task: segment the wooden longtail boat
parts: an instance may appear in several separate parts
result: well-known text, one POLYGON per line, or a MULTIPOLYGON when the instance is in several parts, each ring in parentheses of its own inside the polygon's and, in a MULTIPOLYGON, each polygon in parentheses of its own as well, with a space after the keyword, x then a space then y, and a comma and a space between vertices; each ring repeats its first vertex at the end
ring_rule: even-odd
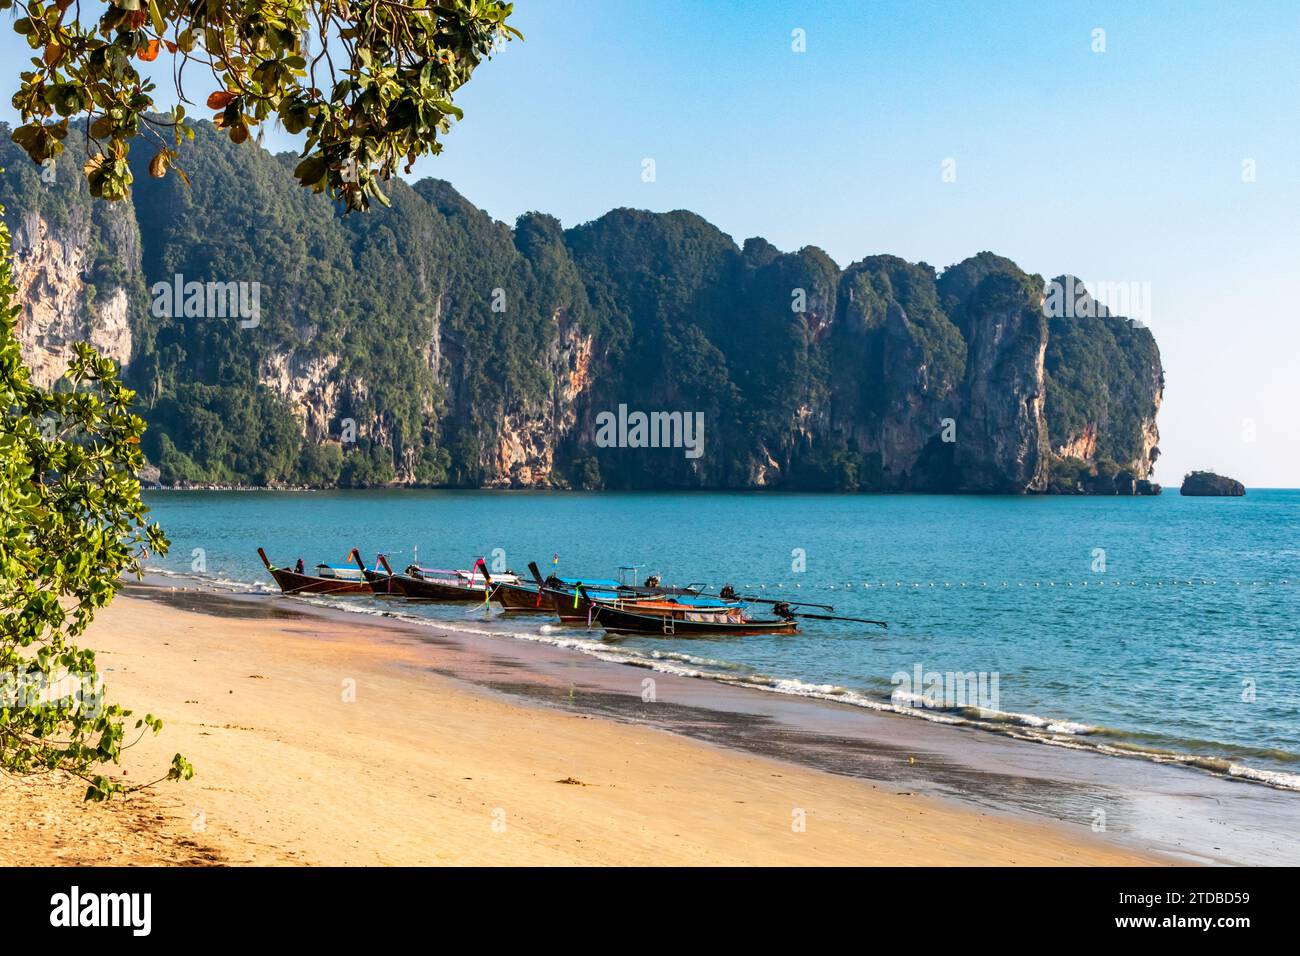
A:
MULTIPOLYGON (((401 574, 393 572, 384 556, 380 555, 379 560, 384 569, 389 572, 393 592, 412 600, 455 603, 481 603, 489 599, 491 589, 486 576, 486 565, 482 558, 476 560, 471 570, 433 569, 410 565, 401 574)), ((518 583, 518 578, 513 575, 504 575, 502 583, 518 583)))
POLYGON ((793 608, 813 607, 833 612, 834 606, 738 595, 730 585, 724 587, 717 598, 706 597, 694 586, 679 587, 661 586, 657 577, 649 578, 642 587, 609 581, 578 581, 552 576, 544 581, 535 563, 529 563, 540 596, 549 600, 564 623, 598 627, 613 633, 707 635, 798 634, 797 618, 863 623, 887 627, 887 622, 852 617, 797 611, 793 608), (759 619, 749 617, 747 608, 750 601, 771 605, 775 618, 759 619))
POLYGON ((595 601, 590 610, 592 624, 609 632, 677 636, 780 634, 792 634, 798 631, 794 618, 749 619, 742 608, 734 606, 719 612, 700 613, 683 604, 681 612, 663 613, 646 613, 635 604, 608 604, 595 601))
POLYGON ((285 595, 306 594, 366 594, 373 593, 370 584, 356 569, 349 566, 335 566, 322 563, 315 566, 313 574, 272 566, 263 548, 258 547, 258 555, 285 595))
POLYGON ((701 607, 716 606, 733 603, 702 597, 699 586, 678 587, 661 585, 655 576, 640 586, 610 579, 561 577, 554 574, 543 580, 535 562, 529 562, 529 568, 536 584, 536 592, 529 588, 535 604, 540 593, 543 606, 557 615, 562 623, 588 625, 590 601, 619 602, 674 600, 686 602, 696 601, 701 607))
POLYGON ((364 578, 370 585, 374 594, 387 595, 395 595, 399 594, 393 587, 391 571, 379 570, 379 560, 384 559, 382 555, 377 556, 376 568, 366 568, 358 549, 354 548, 350 554, 364 578))
POLYGON ((552 589, 547 591, 562 622, 571 625, 594 626, 593 609, 598 606, 609 606, 633 611, 640 614, 683 618, 687 615, 698 616, 727 614, 744 606, 738 602, 721 600, 691 593, 637 594, 630 595, 623 592, 593 591, 584 584, 578 584, 573 591, 563 592, 552 589))
POLYGON ((545 593, 550 600, 556 614, 565 624, 591 626, 591 607, 596 604, 606 604, 622 607, 637 608, 646 614, 678 612, 688 609, 696 613, 720 613, 738 605, 733 602, 727 602, 689 595, 629 595, 622 592, 608 591, 587 591, 584 585, 582 593, 572 590, 547 589, 545 593))

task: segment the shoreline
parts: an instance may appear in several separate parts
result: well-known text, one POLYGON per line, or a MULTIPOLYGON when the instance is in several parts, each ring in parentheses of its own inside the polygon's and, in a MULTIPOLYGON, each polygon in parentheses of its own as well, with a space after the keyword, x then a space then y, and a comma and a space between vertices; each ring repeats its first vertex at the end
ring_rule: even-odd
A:
MULTIPOLYGON (((655 670, 640 660, 611 661, 556 643, 489 634, 441 621, 414 621, 386 611, 378 614, 310 599, 283 599, 277 594, 220 591, 199 578, 182 578, 199 586, 173 599, 217 609, 243 604, 255 607, 269 599, 276 613, 299 613, 357 627, 360 622, 385 622, 375 635, 433 644, 457 657, 437 673, 527 702, 555 705, 622 722, 646 724, 731 749, 797 763, 812 769, 898 787, 986 811, 1074 826, 1092 832, 1100 816, 1107 840, 1201 864, 1300 863, 1292 835, 1300 830, 1300 795, 1247 777, 1230 777, 1184 761, 1154 762, 1141 755, 1106 752, 1081 743, 1073 747, 1011 733, 860 706, 823 695, 789 695, 753 683, 655 670), (653 678, 657 700, 649 709, 641 701, 647 674, 653 678)), ((173 581, 159 578, 154 594, 161 598, 173 581)))
POLYGON ((151 493, 271 492, 280 493, 325 493, 431 491, 440 492, 503 492, 533 494, 680 494, 739 494, 833 496, 839 495, 945 497, 984 497, 1007 498, 1064 497, 1127 498, 1161 497, 1163 490, 1140 492, 1043 490, 1035 492, 1003 493, 988 491, 923 491, 912 489, 875 489, 851 491, 810 488, 730 487, 606 488, 574 488, 549 485, 522 486, 504 485, 473 485, 467 486, 408 484, 399 483, 359 487, 316 485, 285 485, 281 486, 210 483, 183 486, 142 483, 142 490, 151 493))
MULTIPOLYGON (((198 774, 187 784, 164 784, 104 808, 78 804, 81 790, 47 780, 22 782, 1 796, 4 863, 1144 864, 1178 861, 1140 842, 991 805, 945 799, 942 788, 909 785, 898 768, 956 786, 966 775, 937 754, 917 750, 903 758, 909 742, 800 731, 796 714, 770 714, 776 696, 657 674, 655 700, 642 699, 644 672, 554 649, 345 614, 275 597, 132 584, 95 622, 86 642, 97 648, 112 699, 167 721, 160 738, 147 738, 125 755, 126 778, 143 779, 178 750, 194 761, 198 774), (340 682, 355 681, 352 702, 340 701, 340 682)), ((819 714, 846 710, 814 702, 819 714)))
MULTIPOLYGON (((1129 741, 1151 736, 1048 714, 982 709, 978 705, 928 708, 900 703, 892 697, 880 698, 861 690, 794 676, 781 676, 730 670, 736 665, 679 650, 666 652, 627 649, 619 639, 593 637, 591 632, 544 621, 538 629, 515 630, 506 624, 536 623, 538 619, 495 612, 491 618, 475 618, 473 624, 413 615, 404 601, 392 609, 361 605, 352 600, 302 595, 298 603, 323 611, 385 618, 421 628, 438 627, 489 638, 502 637, 573 651, 607 662, 767 693, 828 702, 866 711, 980 731, 1020 741, 1105 755, 1122 759, 1182 767, 1231 781, 1245 782, 1300 795, 1300 775, 1288 767, 1247 765, 1250 755, 1205 754, 1129 741)), ((155 583, 227 594, 272 595, 280 593, 272 585, 220 578, 211 578, 157 569, 146 574, 155 583)))
MULTIPOLYGON (((706 769, 685 803, 708 802, 720 774, 715 762, 754 761, 778 767, 782 776, 805 775, 815 787, 850 787, 836 802, 849 830, 884 812, 874 806, 861 820, 863 802, 891 797, 949 818, 948 827, 972 827, 971 844, 956 855, 906 844, 929 862, 1105 862, 1087 855, 1101 851, 1133 861, 1220 864, 1296 861, 1290 833, 1300 824, 1300 802, 1289 795, 1191 770, 1042 745, 807 697, 793 697, 605 661, 555 646, 362 615, 270 594, 229 592, 156 583, 128 586, 104 617, 117 633, 183 619, 183 631, 205 630, 249 655, 238 682, 258 687, 271 666, 259 658, 282 643, 300 643, 313 668, 342 648, 351 659, 380 667, 383 680, 399 678, 417 702, 430 691, 451 692, 504 706, 505 723, 555 718, 613 732, 616 751, 643 752, 645 734, 683 750, 666 761, 653 761, 646 770, 656 781, 683 765, 706 769), (980 848, 978 831, 992 823, 1031 830, 1013 857, 980 848), (1058 839, 1085 856, 1062 856, 1058 839), (653 680, 654 701, 645 701, 645 679, 653 680), (639 736, 629 745, 623 732, 639 736)), ((821 849, 817 857, 739 857, 744 862, 910 862, 904 858, 874 856, 845 835, 845 856, 821 849)), ((551 779, 589 781, 584 768, 609 757, 600 750, 575 746, 551 779)), ((188 710, 115 689, 118 679, 107 673, 113 700, 160 713, 173 729, 188 710)), ((268 862, 239 843, 214 851, 224 862, 268 862)), ((207 779, 201 754, 170 740, 167 729, 151 746, 187 754, 207 779)), ((272 857, 273 862, 326 861, 305 842, 294 857, 272 857)), ((150 796, 175 801, 186 789, 168 785, 150 796)), ((475 765, 494 762, 490 747, 474 756, 475 765)), ((471 848, 453 862, 486 861, 471 848)), ((901 809, 892 805, 883 816, 894 824, 901 809)), ((661 823, 657 804, 640 810, 661 823)), ((725 840, 711 848, 717 856, 732 849, 725 840)), ((100 648, 97 621, 87 642, 100 648)), ((237 718, 217 726, 256 727, 237 718)), ((613 856, 601 862, 634 862, 637 858, 613 856)), ((789 830, 788 809, 776 831, 789 830)), ((280 722, 286 715, 275 709, 268 717, 280 722)), ((527 862, 533 857, 511 856, 506 862, 527 862)), ((142 632, 130 643, 149 644, 142 632)))

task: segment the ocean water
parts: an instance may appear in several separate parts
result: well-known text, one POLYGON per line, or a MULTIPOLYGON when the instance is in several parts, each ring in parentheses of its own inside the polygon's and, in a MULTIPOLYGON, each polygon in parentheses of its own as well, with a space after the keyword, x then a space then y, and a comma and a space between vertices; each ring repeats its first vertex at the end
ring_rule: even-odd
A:
POLYGON ((487 613, 480 607, 421 605, 376 598, 324 599, 363 614, 387 612, 507 639, 541 640, 607 658, 785 693, 818 696, 1065 746, 1084 747, 1189 765, 1288 789, 1300 789, 1300 490, 1251 490, 1245 498, 1148 498, 802 495, 755 493, 614 494, 422 491, 290 492, 150 492, 145 499, 173 542, 171 552, 150 565, 162 573, 200 576, 239 589, 276 590, 255 552, 262 544, 275 564, 343 562, 354 545, 370 561, 382 549, 399 570, 417 557, 426 566, 467 568, 480 555, 525 575, 528 560, 573 576, 614 577, 618 565, 637 565, 674 583, 732 584, 743 593, 831 604, 837 614, 887 620, 888 630, 852 623, 805 620, 798 635, 716 638, 604 637, 534 617, 487 613), (954 682, 919 708, 929 679, 950 674, 977 675, 973 683, 954 682), (982 691, 975 700, 955 696, 958 686, 982 691))

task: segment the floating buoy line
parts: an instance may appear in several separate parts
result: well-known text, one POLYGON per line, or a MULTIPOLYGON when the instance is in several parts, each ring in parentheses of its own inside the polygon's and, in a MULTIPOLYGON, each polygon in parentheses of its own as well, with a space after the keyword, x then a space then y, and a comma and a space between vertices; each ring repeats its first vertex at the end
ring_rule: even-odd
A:
MULTIPOLYGON (((1300 586, 1300 579, 1239 580, 1195 579, 1164 579, 1154 580, 1114 579, 1100 578, 1077 580, 969 580, 896 581, 825 583, 737 583, 733 587, 751 590, 866 590, 927 589, 1096 588, 1160 588, 1300 586)), ((723 585, 705 584, 703 590, 719 590, 723 585)))

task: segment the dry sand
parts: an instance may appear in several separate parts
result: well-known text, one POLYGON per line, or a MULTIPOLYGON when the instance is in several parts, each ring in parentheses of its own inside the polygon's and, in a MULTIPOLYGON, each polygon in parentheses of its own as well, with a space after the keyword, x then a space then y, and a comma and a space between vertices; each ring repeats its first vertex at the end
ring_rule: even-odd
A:
POLYGON ((890 864, 1143 864, 1162 860, 1104 842, 1080 828, 1002 816, 685 739, 665 732, 521 703, 436 674, 438 648, 383 639, 382 624, 354 626, 312 617, 222 617, 124 596, 100 614, 85 643, 98 649, 112 700, 164 717, 164 731, 131 747, 122 762, 127 781, 146 781, 164 773, 174 751, 186 754, 198 771, 193 781, 161 785, 107 806, 81 804, 84 785, 67 779, 0 780, 0 864, 362 864, 890 864))

